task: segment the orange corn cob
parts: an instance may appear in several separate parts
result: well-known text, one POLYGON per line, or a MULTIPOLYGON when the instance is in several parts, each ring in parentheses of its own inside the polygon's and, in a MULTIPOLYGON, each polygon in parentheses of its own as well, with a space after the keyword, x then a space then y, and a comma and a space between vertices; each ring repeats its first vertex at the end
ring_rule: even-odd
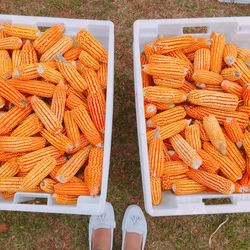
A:
POLYGON ((188 142, 190 146, 196 150, 202 149, 201 148, 201 143, 200 132, 200 128, 198 124, 194 124, 187 126, 185 130, 185 138, 187 142, 188 142))
POLYGON ((66 85, 62 83, 59 83, 56 87, 52 98, 51 105, 51 110, 55 115, 59 121, 61 124, 63 120, 65 107, 66 99, 67 92, 66 85))
POLYGON ((249 156, 246 155, 246 174, 247 172, 249 179, 250 177, 250 160, 249 156))
POLYGON ((19 91, 2 79, 0 79, 0 95, 4 98, 8 100, 15 105, 20 108, 24 108, 23 107, 27 108, 27 101, 25 97, 19 91))
POLYGON ((49 156, 45 157, 41 160, 41 161, 37 163, 35 167, 24 177, 23 182, 20 188, 20 191, 25 191, 30 189, 36 186, 52 171, 56 164, 56 160, 52 157, 49 156))
POLYGON ((197 38, 195 42, 190 46, 186 48, 182 49, 182 51, 185 55, 186 54, 192 53, 199 49, 204 48, 209 48, 210 44, 211 44, 210 40, 204 37, 200 37, 198 38, 197 38))
POLYGON ((10 77, 11 79, 12 73, 12 65, 11 56, 10 58, 9 54, 7 50, 0 50, 0 77, 1 77, 5 80, 9 79, 10 77))
POLYGON ((85 30, 82 30, 78 32, 76 36, 76 41, 78 45, 86 51, 88 51, 89 54, 97 60, 101 62, 107 62, 108 58, 108 55, 106 50, 101 44, 89 31, 85 30))
POLYGON ((186 36, 182 36, 166 38, 160 38, 154 42, 153 46, 156 54, 165 54, 175 50, 182 50, 187 48, 193 45, 196 41, 196 39, 192 36, 188 35, 186 36))
POLYGON ((238 58, 242 60, 242 61, 246 63, 250 62, 250 50, 248 49, 241 48, 237 48, 237 54, 238 58))
POLYGON ((224 123, 224 127, 227 134, 231 141, 236 143, 237 146, 240 147, 242 146, 242 141, 244 137, 244 136, 243 132, 237 120, 231 118, 227 118, 225 122, 224 123))
POLYGON ((202 120, 203 118, 204 117, 209 115, 210 114, 214 115, 217 119, 220 124, 223 124, 226 119, 226 118, 230 117, 237 120, 241 127, 242 128, 246 128, 248 125, 248 116, 246 113, 235 111, 220 110, 212 108, 204 107, 188 107, 186 106, 185 108, 188 115, 193 118, 195 119, 202 120))
POLYGON ((240 181, 240 184, 243 185, 248 184, 249 178, 248 174, 246 173, 245 173, 240 181))
POLYGON ((8 83, 22 93, 26 94, 35 95, 42 97, 51 98, 55 90, 55 85, 44 81, 32 80, 21 80, 13 78, 9 80, 8 83))
POLYGON ((223 55, 225 63, 229 66, 231 66, 235 61, 237 57, 237 49, 234 44, 230 43, 228 44, 226 44, 224 48, 224 55, 223 55))
POLYGON ((24 64, 30 64, 37 63, 38 61, 36 50, 34 48, 31 42, 29 41, 31 40, 26 40, 26 41, 22 48, 21 53, 21 63, 24 64))
POLYGON ((64 26, 61 24, 53 26, 45 31, 40 37, 36 38, 36 39, 33 44, 35 48, 38 52, 39 54, 43 54, 48 50, 56 43, 62 38, 64 30, 64 26))
POLYGON ((211 173, 215 174, 219 171, 220 165, 220 163, 216 161, 217 160, 208 153, 202 149, 199 149, 197 152, 200 156, 202 158, 202 162, 203 162, 201 167, 206 171, 211 173))
POLYGON ((242 95, 245 107, 246 106, 250 106, 250 84, 248 84, 243 87, 243 91, 242 95))
POLYGON ((75 67, 70 63, 66 61, 62 61, 65 59, 58 54, 57 55, 57 65, 59 70, 63 76, 76 91, 82 92, 87 89, 87 84, 85 80, 79 73, 75 67))
MULTIPOLYGON (((98 71, 97 70, 97 74, 99 81, 99 82, 102 88, 105 89, 107 88, 107 84, 108 70, 108 65, 106 63, 102 63, 101 65, 100 63, 100 67, 98 71)), ((144 74, 144 78, 142 77, 143 84, 149 85, 148 84, 148 80, 149 82, 151 81, 150 77, 144 74)))
POLYGON ((22 38, 34 40, 35 39, 41 35, 41 33, 38 28, 32 27, 30 26, 6 24, 4 27, 4 32, 9 36, 14 36, 22 38))
POLYGON ((227 153, 226 139, 216 118, 214 115, 210 115, 203 118, 203 125, 206 132, 210 140, 213 145, 221 154, 226 155, 227 153))
POLYGON ((0 161, 5 162, 3 161, 7 161, 13 158, 17 158, 16 157, 24 155, 26 153, 16 153, 4 152, 0 152, 0 161))
POLYGON ((78 47, 73 47, 67 51, 63 54, 63 57, 68 61, 75 61, 79 58, 80 52, 81 54, 82 49, 78 47))
POLYGON ((194 60, 195 54, 195 52, 190 52, 192 53, 185 54, 186 56, 190 61, 191 62, 195 61, 194 60))
POLYGON ((45 147, 45 143, 46 143, 45 139, 41 137, 21 137, 5 136, 1 136, 0 139, 0 151, 3 152, 14 152, 12 153, 19 152, 28 152, 37 150, 42 148, 45 147))
POLYGON ((87 72, 89 68, 84 65, 82 61, 78 60, 76 62, 76 68, 79 73, 84 77, 86 70, 87 72))
MULTIPOLYGON (((184 78, 183 80, 173 79, 169 77, 160 77, 154 76, 153 79, 155 85, 160 86, 172 88, 178 88, 183 87, 183 86, 185 82, 184 78)), ((142 74, 145 74, 143 71, 142 74)), ((143 87, 147 87, 145 86, 143 85, 143 87)), ((148 76, 149 78, 149 75, 145 75, 148 76)), ((148 86, 151 84, 146 85, 148 86)))
POLYGON ((144 104, 144 106, 145 118, 149 118, 154 116, 157 112, 157 107, 153 104, 151 103, 148 103, 144 104))
POLYGON ((0 38, 0 49, 3 50, 7 50, 18 49, 22 47, 22 40, 18 37, 7 37, 5 38, 0 38))
POLYGON ((241 77, 241 71, 237 69, 233 68, 226 68, 221 71, 221 75, 222 75, 224 79, 231 81, 236 81, 240 79, 241 77))
POLYGON ((205 130, 204 129, 202 122, 198 120, 195 120, 194 124, 197 124, 199 127, 200 133, 200 137, 202 141, 209 141, 209 139, 207 135, 205 130))
POLYGON ((216 85, 220 86, 222 81, 223 81, 223 77, 219 74, 211 71, 203 70, 196 70, 193 75, 193 80, 199 83, 202 83, 212 85, 216 85))
POLYGON ((84 179, 89 189, 90 195, 94 195, 92 196, 98 195, 101 189, 102 181, 102 176, 103 156, 104 152, 103 148, 99 148, 96 147, 92 148, 89 154, 89 160, 88 165, 85 169, 84 174, 84 179))
POLYGON ((172 187, 174 183, 179 181, 180 180, 188 180, 188 178, 186 174, 182 174, 178 175, 170 176, 166 175, 162 175, 161 179, 162 183, 162 190, 168 190, 172 189, 172 187))
POLYGON ((225 92, 237 95, 239 97, 241 97, 243 94, 243 88, 238 84, 234 82, 226 80, 224 80, 223 82, 222 80, 221 86, 222 88, 225 92))
POLYGON ((248 157, 250 157, 250 132, 246 130, 244 134, 243 142, 243 146, 248 157))
POLYGON ((213 85, 207 85, 209 84, 205 85, 205 88, 203 89, 207 90, 219 92, 224 92, 221 86, 213 85))
POLYGON ((84 148, 91 143, 89 143, 89 142, 83 134, 80 134, 80 144, 79 146, 74 148, 74 149, 69 151, 68 154, 73 154, 84 148))
POLYGON ((46 103, 37 97, 35 96, 34 95, 31 99, 31 104, 33 109, 48 131, 53 134, 58 134, 60 133, 62 129, 62 125, 58 118, 57 117, 53 112, 47 105, 46 103))
POLYGON ((82 50, 79 56, 79 59, 86 67, 94 69, 96 72, 100 67, 100 66, 99 62, 86 51, 84 50, 82 50))
POLYGON ((73 89, 71 86, 67 85, 67 95, 72 94, 76 95, 76 96, 84 102, 86 102, 86 95, 85 97, 86 93, 87 92, 83 93, 79 92, 73 89))
POLYGON ((68 109, 73 109, 79 106, 83 106, 87 109, 88 108, 87 103, 87 101, 86 100, 82 100, 77 96, 73 93, 69 93, 67 98, 66 100, 66 104, 65 104, 68 109))
POLYGON ((10 192, 2 192, 2 198, 5 200, 9 200, 14 198, 15 193, 13 192, 14 193, 10 192))
POLYGON ((89 191, 87 184, 83 182, 82 183, 78 182, 80 183, 75 182, 77 183, 63 183, 65 184, 60 183, 56 184, 54 188, 55 190, 55 194, 68 195, 78 195, 85 196, 90 194, 89 191))
POLYGON ((199 193, 206 191, 207 188, 203 185, 193 180, 178 180, 180 181, 176 181, 172 186, 172 189, 175 194, 180 195, 192 194, 199 193))
POLYGON ((174 176, 177 175, 185 174, 188 170, 188 166, 182 161, 165 161, 162 168, 162 175, 174 176))
POLYGON ((60 72, 46 65, 40 65, 39 67, 38 65, 37 71, 40 76, 46 80, 50 82, 58 84, 60 83, 64 83, 64 78, 60 72))
POLYGON ((83 106, 81 106, 74 108, 72 111, 73 117, 81 131, 83 132, 89 142, 94 145, 100 145, 103 141, 101 136, 91 119, 87 111, 83 106))
POLYGON ((12 159, 6 162, 2 165, 0 167, 0 178, 5 177, 12 177, 16 175, 19 171, 19 167, 17 163, 17 159, 15 158, 12 159))
POLYGON ((205 186, 223 194, 231 194, 234 192, 235 188, 235 186, 233 182, 218 175, 214 174, 204 171, 200 170, 196 170, 192 169, 187 172, 188 177, 201 184, 205 186))
POLYGON ((168 110, 175 107, 175 104, 173 103, 166 103, 154 102, 149 102, 154 105, 155 105, 158 111, 161 111, 168 110))
POLYGON ((154 53, 153 43, 149 43, 151 44, 145 44, 144 47, 144 52, 147 60, 149 60, 150 56, 154 54, 155 52, 154 53))
POLYGON ((162 199, 161 181, 161 178, 157 177, 155 177, 151 176, 150 178, 151 188, 151 192, 152 204, 155 205, 159 205, 161 203, 162 199))
POLYGON ((59 40, 51 47, 43 53, 40 59, 40 62, 54 61, 55 59, 56 53, 64 54, 67 51, 73 47, 73 40, 72 38, 68 36, 64 36, 59 40))
POLYGON ((242 112, 248 115, 249 117, 250 115, 250 107, 248 106, 239 106, 237 109, 237 111, 242 112))
MULTIPOLYGON (((159 129, 160 135, 163 140, 167 139, 181 132, 182 131, 190 124, 191 120, 186 120, 184 119, 179 121, 173 122, 172 123, 159 127, 159 129)), ((150 143, 154 135, 156 130, 155 129, 147 132, 147 137, 148 143, 150 143)))
POLYGON ((49 177, 53 179, 54 181, 58 182, 56 178, 56 174, 59 169, 63 166, 63 164, 61 165, 56 165, 52 171, 50 172, 49 177))
POLYGON ((212 40, 211 49, 210 47, 211 55, 211 71, 215 72, 216 73, 220 73, 222 67, 223 55, 225 44, 225 34, 223 33, 219 35, 217 33, 213 32, 211 36, 212 40))
POLYGON ((11 136, 23 137, 27 137, 32 136, 40 132, 43 128, 43 126, 41 122, 37 116, 35 115, 37 114, 32 114, 26 118, 17 128, 12 131, 11 136))
POLYGON ((55 180, 48 178, 43 179, 40 183, 40 185, 39 185, 42 190, 47 193, 52 193, 50 194, 54 193, 54 186, 56 185, 56 181, 53 181, 55 180))
MULTIPOLYGON (((152 77, 145 73, 146 72, 141 71, 142 82, 142 86, 145 87, 151 85, 152 81, 152 77)), ((145 54, 143 52, 140 57, 141 66, 142 65, 143 65, 148 63, 148 61, 145 54)))
POLYGON ((250 70, 246 65, 241 59, 237 58, 235 62, 232 66, 232 68, 239 70, 241 73, 241 78, 237 81, 243 86, 250 83, 250 70))
POLYGON ((24 178, 22 177, 3 177, 1 178, 0 179, 0 192, 18 192, 23 182, 24 178))
POLYGON ((39 133, 49 142, 49 143, 58 149, 64 152, 68 152, 72 150, 74 147, 74 143, 67 137, 63 134, 58 134, 54 135, 49 132, 48 130, 44 129, 39 133))
POLYGON ((196 150, 193 149, 181 135, 178 134, 173 136, 169 139, 172 146, 179 156, 184 162, 185 163, 192 168, 197 169, 201 166, 202 162, 202 161, 201 157, 197 154, 196 150))
POLYGON ((37 63, 33 63, 35 64, 29 64, 21 65, 15 69, 12 75, 13 78, 17 78, 21 80, 30 80, 35 79, 39 77, 39 75, 37 71, 37 67, 41 64, 37 63))
POLYGON ((236 181, 241 179, 242 177, 242 173, 240 168, 226 156, 223 155, 218 152, 210 143, 206 142, 203 143, 203 148, 204 150, 218 161, 220 165, 220 170, 226 178, 227 178, 233 182, 237 182, 236 181))
POLYGON ((169 103, 180 103, 186 101, 187 98, 185 92, 180 90, 168 88, 167 87, 155 86, 144 87, 144 100, 148 102, 152 102, 169 103))
POLYGON ((12 51, 12 66, 13 70, 14 70, 21 65, 22 61, 22 51, 17 49, 16 49, 12 51))
POLYGON ((171 161, 171 159, 168 153, 168 149, 166 145, 163 143, 163 156, 165 161, 171 161))
POLYGON ((73 176, 68 183, 83 183, 83 179, 81 179, 75 176, 73 176))
MULTIPOLYGON (((168 52, 168 56, 164 55, 160 55, 154 54, 149 57, 148 63, 151 64, 168 64, 170 66, 180 65, 185 67, 185 68, 189 69, 189 62, 190 64, 189 60, 188 63, 184 60, 180 58, 175 54, 173 55, 169 53, 168 52)), ((172 52, 175 53, 177 52, 172 52)))
POLYGON ((155 128, 159 126, 163 126, 171 123, 174 122, 184 119, 186 115, 186 112, 184 108, 180 106, 178 106, 173 108, 162 112, 155 115, 149 119, 148 119, 147 123, 147 127, 151 128, 155 128))
POLYGON ((58 158, 56 160, 57 164, 56 162, 56 166, 61 165, 62 165, 67 162, 68 158, 64 155, 63 155, 58 158))
POLYGON ((67 135, 72 141, 74 144, 74 145, 76 148, 80 146, 80 132, 78 127, 75 121, 74 121, 72 113, 69 111, 65 111, 64 118, 64 123, 67 135))
POLYGON ((195 71, 200 70, 205 70, 209 71, 210 69, 210 50, 206 48, 202 48, 197 50, 196 51, 194 57, 194 69, 195 71))
POLYGON ((188 93, 192 90, 198 89, 193 85, 193 84, 187 81, 184 81, 184 85, 178 89, 181 90, 187 93, 188 93))
POLYGON ((68 195, 64 195, 54 194, 53 196, 55 199, 56 203, 66 205, 72 205, 77 204, 77 202, 78 196, 68 195))

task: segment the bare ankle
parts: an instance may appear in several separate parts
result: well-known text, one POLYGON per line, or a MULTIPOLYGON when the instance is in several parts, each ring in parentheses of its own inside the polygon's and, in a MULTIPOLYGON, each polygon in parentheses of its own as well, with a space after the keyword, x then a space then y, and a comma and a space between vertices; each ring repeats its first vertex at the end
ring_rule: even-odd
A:
POLYGON ((140 235, 136 233, 131 233, 127 232, 125 236, 124 249, 125 250, 140 250, 142 249, 142 245, 143 239, 142 235, 140 235))
POLYGON ((101 228, 99 229, 93 230, 92 239, 92 250, 110 250, 111 244, 111 229, 101 228))

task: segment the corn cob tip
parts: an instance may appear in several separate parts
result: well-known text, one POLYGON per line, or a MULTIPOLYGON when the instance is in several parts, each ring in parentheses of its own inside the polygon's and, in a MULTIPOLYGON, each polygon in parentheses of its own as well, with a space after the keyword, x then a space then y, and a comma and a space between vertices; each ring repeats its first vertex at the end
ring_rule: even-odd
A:
POLYGON ((37 71, 40 75, 41 74, 44 72, 44 67, 41 65, 39 65, 37 69, 37 71))
POLYGON ((12 72, 12 77, 15 78, 20 76, 20 73, 18 69, 16 69, 16 70, 12 72))
POLYGON ((22 45, 22 39, 20 38, 18 38, 18 44, 21 45, 22 45))
POLYGON ((72 61, 71 63, 75 68, 77 65, 76 61, 72 61))
POLYGON ((236 69, 235 72, 235 77, 240 78, 242 74, 241 75, 241 71, 236 69))
POLYGON ((250 84, 246 84, 245 88, 246 86, 246 89, 250 89, 250 84))
POLYGON ((184 76, 187 76, 189 72, 189 69, 188 68, 184 68, 184 76))
POLYGON ((202 164, 202 160, 200 159, 195 159, 191 165, 191 168, 195 169, 199 169, 199 168, 202 164))
POLYGON ((39 31, 37 32, 36 33, 36 37, 39 37, 43 34, 41 33, 43 32, 39 31))
POLYGON ((226 64, 228 65, 232 65, 235 61, 236 58, 233 56, 228 56, 225 60, 226 64))
POLYGON ((21 100, 21 104, 26 108, 28 107, 28 105, 26 101, 25 100, 21 100))
POLYGON ((25 43, 26 44, 30 44, 31 43, 29 39, 27 39, 25 43))
POLYGON ((151 128, 153 124, 154 123, 150 120, 149 119, 146 123, 146 126, 149 128, 151 128))
POLYGON ((234 193, 235 191, 235 184, 233 184, 230 189, 231 193, 234 193))
POLYGON ((227 155, 227 151, 226 146, 224 143, 220 143, 218 146, 218 148, 221 154, 225 156, 227 155))
POLYGON ((65 183, 65 179, 63 175, 58 175, 60 176, 56 176, 57 181, 61 183, 65 183))
POLYGON ((55 54, 55 59, 62 62, 67 62, 65 58, 58 52, 55 54))
POLYGON ((243 142, 242 141, 238 141, 237 143, 236 141, 236 145, 239 149, 240 148, 243 146, 243 142))
POLYGON ((175 104, 173 103, 168 103, 167 105, 169 109, 176 107, 175 106, 175 104))
POLYGON ((206 84, 202 83, 196 83, 196 87, 200 88, 201 89, 205 89, 206 88, 206 84))
POLYGON ((174 155, 175 151, 173 150, 168 150, 168 155, 170 156, 174 155))
POLYGON ((99 143, 95 145, 95 146, 99 148, 103 148, 103 143, 99 143))
POLYGON ((160 134, 160 130, 158 126, 155 131, 155 133, 153 137, 153 139, 157 139, 161 138, 160 134))

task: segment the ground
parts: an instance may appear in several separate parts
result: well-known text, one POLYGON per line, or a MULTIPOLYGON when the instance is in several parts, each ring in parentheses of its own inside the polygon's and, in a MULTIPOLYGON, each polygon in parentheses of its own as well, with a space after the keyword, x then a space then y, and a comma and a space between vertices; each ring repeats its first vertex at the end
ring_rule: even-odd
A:
MULTIPOLYGON (((114 240, 114 249, 120 249, 121 243, 121 222, 125 208, 130 204, 135 203, 143 207, 143 199, 138 152, 136 128, 133 83, 132 48, 132 24, 137 19, 197 17, 232 16, 244 16, 250 14, 250 5, 222 4, 214 0, 159 0, 149 1, 145 0, 129 1, 121 0, 111 1, 105 0, 101 1, 63 0, 22 0, 8 1, 0 0, 0 14, 32 15, 94 19, 108 19, 113 21, 115 25, 115 88, 113 138, 108 195, 108 201, 112 202, 115 208, 117 224, 114 240)), ((6 222, 11 226, 7 233, 0 233, 0 250, 31 249, 46 249, 50 250, 58 249, 63 250, 88 249, 88 216, 42 214, 10 212, 0 212, 0 222, 6 222)), ((194 216, 153 218, 147 215, 148 229, 147 249, 161 250, 166 249, 209 249, 208 241, 211 234, 220 223, 224 221, 227 215, 211 215, 207 216, 194 216)), ((249 233, 250 229, 250 214, 235 214, 229 215, 229 222, 216 234, 211 249, 250 249, 249 233)))

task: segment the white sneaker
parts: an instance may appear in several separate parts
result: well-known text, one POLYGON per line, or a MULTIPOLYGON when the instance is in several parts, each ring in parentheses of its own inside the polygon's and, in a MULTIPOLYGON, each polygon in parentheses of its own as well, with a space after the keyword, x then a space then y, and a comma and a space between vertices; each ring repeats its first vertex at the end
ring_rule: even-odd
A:
POLYGON ((142 244, 142 250, 144 249, 146 241, 147 233, 147 224, 146 219, 140 207, 136 205, 130 205, 126 210, 126 211, 123 218, 122 227, 122 250, 124 250, 124 246, 125 238, 127 232, 134 233, 138 233, 136 234, 142 235, 143 239, 142 244))
POLYGON ((111 246, 110 250, 112 250, 113 244, 113 236, 114 228, 116 227, 114 211, 112 205, 108 202, 106 202, 105 208, 103 213, 100 215, 93 215, 90 217, 89 226, 89 249, 91 250, 92 248, 92 234, 93 230, 100 229, 100 228, 111 229, 111 246))

